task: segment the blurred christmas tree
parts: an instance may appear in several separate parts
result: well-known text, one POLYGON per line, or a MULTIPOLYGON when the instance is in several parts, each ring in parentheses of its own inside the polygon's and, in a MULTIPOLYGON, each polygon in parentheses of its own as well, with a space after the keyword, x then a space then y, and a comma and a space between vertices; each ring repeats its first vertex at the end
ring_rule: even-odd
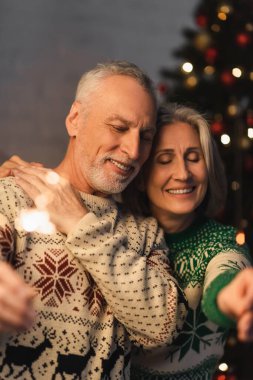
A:
POLYGON ((217 142, 225 164, 228 181, 228 200, 223 220, 245 231, 248 243, 253 247, 253 233, 252 229, 253 213, 253 78, 253 0, 202 0, 195 10, 196 29, 184 29, 185 42, 182 47, 175 51, 175 55, 180 61, 180 67, 171 70, 166 68, 161 70, 162 82, 158 88, 164 101, 174 101, 192 106, 205 113, 211 125, 212 132, 217 142))

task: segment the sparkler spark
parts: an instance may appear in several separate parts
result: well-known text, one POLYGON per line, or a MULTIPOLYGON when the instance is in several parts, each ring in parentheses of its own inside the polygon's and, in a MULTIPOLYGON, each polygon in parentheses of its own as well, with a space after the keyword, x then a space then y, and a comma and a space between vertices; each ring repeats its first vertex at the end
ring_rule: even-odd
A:
POLYGON ((53 171, 49 171, 46 176, 46 180, 49 184, 54 185, 58 184, 60 180, 60 176, 55 172, 53 171))
POLYGON ((26 210, 22 210, 19 216, 16 221, 19 227, 23 228, 25 231, 30 232, 37 232, 45 234, 51 234, 55 232, 56 230, 55 225, 51 222, 49 217, 49 213, 45 211, 41 211, 36 209, 30 209, 26 210))

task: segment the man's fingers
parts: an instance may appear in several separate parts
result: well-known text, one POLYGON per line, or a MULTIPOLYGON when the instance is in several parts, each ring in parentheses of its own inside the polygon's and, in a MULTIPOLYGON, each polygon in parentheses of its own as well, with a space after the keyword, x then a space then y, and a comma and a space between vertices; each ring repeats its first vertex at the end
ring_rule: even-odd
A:
POLYGON ((0 178, 4 178, 9 176, 13 174, 12 173, 11 169, 6 168, 2 167, 0 167, 0 178))

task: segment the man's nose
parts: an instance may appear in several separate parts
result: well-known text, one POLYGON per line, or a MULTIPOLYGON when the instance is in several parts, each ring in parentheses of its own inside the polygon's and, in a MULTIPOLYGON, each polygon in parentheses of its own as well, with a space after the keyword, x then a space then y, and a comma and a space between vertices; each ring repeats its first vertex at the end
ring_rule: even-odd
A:
POLYGON ((127 154, 129 158, 133 160, 137 160, 139 158, 140 152, 140 136, 135 133, 131 134, 133 135, 128 135, 126 136, 122 145, 122 151, 127 154))

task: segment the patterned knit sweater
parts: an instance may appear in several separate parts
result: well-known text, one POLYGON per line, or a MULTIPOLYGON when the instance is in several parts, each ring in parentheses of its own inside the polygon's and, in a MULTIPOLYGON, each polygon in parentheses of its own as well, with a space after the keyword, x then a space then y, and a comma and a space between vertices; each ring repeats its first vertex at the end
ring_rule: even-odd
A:
POLYGON ((217 361, 222 355, 227 331, 232 322, 220 313, 216 305, 216 296, 218 291, 230 281, 240 269, 250 265, 250 259, 247 253, 247 247, 236 245, 234 228, 222 225, 212 220, 200 218, 193 225, 183 232, 179 233, 166 235, 166 240, 170 250, 170 259, 179 283, 184 290, 189 303, 189 312, 183 328, 179 335, 172 345, 167 345, 154 350, 142 351, 138 350, 133 360, 131 379, 137 380, 210 380, 214 371, 217 361))
POLYGON ((11 335, 1 332, 0 349, 0 379, 59 379, 116 380, 129 378, 130 346, 130 339, 140 345, 152 347, 163 341, 171 341, 182 324, 186 311, 184 301, 174 280, 169 273, 169 267, 162 235, 154 219, 136 219, 130 215, 121 215, 115 201, 81 193, 81 197, 89 211, 67 237, 59 232, 49 235, 36 232, 28 233, 16 223, 22 209, 28 209, 34 204, 15 182, 14 178, 0 179, 0 244, 2 259, 8 261, 24 279, 38 290, 35 305, 37 316, 34 324, 29 330, 11 335))

